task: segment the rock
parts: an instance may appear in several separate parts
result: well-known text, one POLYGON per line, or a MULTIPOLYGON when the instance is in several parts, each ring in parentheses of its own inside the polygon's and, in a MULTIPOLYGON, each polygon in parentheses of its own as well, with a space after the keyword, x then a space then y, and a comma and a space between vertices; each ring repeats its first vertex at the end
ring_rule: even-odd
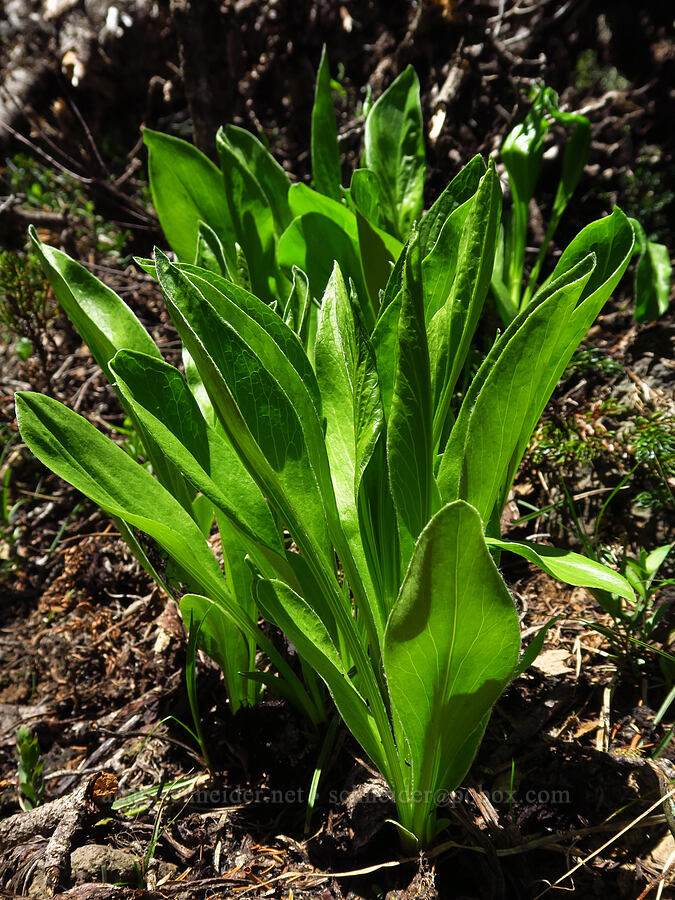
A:
POLYGON ((137 858, 127 851, 104 845, 90 844, 78 848, 73 851, 70 858, 72 876, 77 883, 94 882, 138 884, 140 864, 137 858))
POLYGON ((395 808, 391 791, 382 779, 370 779, 366 782, 358 785, 350 791, 344 802, 354 832, 353 849, 357 850, 367 845, 370 840, 378 833, 388 818, 395 816, 395 808))

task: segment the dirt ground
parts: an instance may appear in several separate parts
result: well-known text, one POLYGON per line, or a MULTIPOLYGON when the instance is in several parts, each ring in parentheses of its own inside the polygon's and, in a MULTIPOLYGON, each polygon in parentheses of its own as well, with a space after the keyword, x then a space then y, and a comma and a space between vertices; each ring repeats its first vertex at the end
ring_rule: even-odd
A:
MULTIPOLYGON (((186 634, 175 604, 144 574, 105 515, 39 464, 19 442, 12 393, 27 388, 50 393, 123 443, 124 418, 114 394, 36 272, 25 269, 26 226, 35 221, 42 237, 80 259, 127 300, 171 361, 178 362, 179 345, 155 284, 131 262, 164 242, 150 203, 141 125, 192 138, 209 154, 216 125, 231 121, 264 135, 276 157, 297 180, 309 178, 309 128, 315 70, 325 41, 341 92, 336 94, 345 171, 359 158, 366 83, 378 94, 407 63, 420 77, 428 139, 428 204, 474 153, 496 153, 509 128, 524 116, 530 87, 543 82, 558 90, 564 108, 586 113, 594 129, 590 161, 554 241, 551 260, 586 223, 619 205, 672 250, 675 191, 672 132, 675 55, 672 12, 664 3, 429 0, 385 3, 318 0, 225 0, 221 3, 120 1, 116 27, 104 3, 63 0, 9 0, 0 11, 0 261, 0 312, 22 278, 32 302, 0 323, 0 897, 60 895, 78 900, 255 897, 313 900, 336 898, 533 898, 564 889, 581 898, 675 897, 672 874, 675 846, 660 798, 674 774, 673 706, 655 723, 675 675, 655 652, 634 645, 619 657, 607 637, 608 617, 584 590, 565 588, 520 562, 505 558, 502 569, 520 609, 525 640, 556 614, 538 662, 508 688, 492 715, 484 743, 463 789, 448 799, 449 826, 432 850, 414 860, 399 856, 388 791, 349 734, 337 732, 310 819, 306 802, 324 737, 278 699, 231 716, 218 668, 204 656, 198 664, 199 709, 214 772, 209 775, 194 738, 185 682, 186 634), (28 725, 44 762, 44 805, 21 813, 17 775, 16 732, 28 725), (33 346, 26 359, 19 351, 22 338, 33 346)), ((587 539, 607 557, 672 542, 675 474, 674 309, 649 326, 633 322, 631 270, 611 299, 555 391, 519 473, 504 523, 509 538, 538 537, 579 550, 587 539)), ((533 239, 556 190, 554 152, 545 163, 533 239)), ((655 649, 673 652, 673 615, 665 615, 652 639, 655 649)), ((660 589, 658 604, 673 603, 673 585, 660 589)))

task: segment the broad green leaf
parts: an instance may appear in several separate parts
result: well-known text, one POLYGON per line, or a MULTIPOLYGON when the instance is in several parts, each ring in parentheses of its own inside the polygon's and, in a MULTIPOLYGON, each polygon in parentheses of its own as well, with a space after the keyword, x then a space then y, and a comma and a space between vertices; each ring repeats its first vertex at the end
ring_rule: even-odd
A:
POLYGON ((227 591, 221 570, 208 544, 193 521, 181 506, 147 471, 84 419, 55 400, 39 394, 18 393, 16 397, 17 417, 23 438, 38 459, 87 496, 109 514, 146 533, 180 566, 191 587, 212 600, 233 625, 258 644, 286 679, 295 683, 300 694, 304 692, 297 677, 254 621, 227 591))
POLYGON ((219 567, 198 527, 176 499, 143 467, 80 416, 57 401, 44 395, 22 392, 16 395, 17 417, 23 438, 36 457, 107 512, 144 531, 164 546, 195 580, 195 584, 205 584, 222 576, 219 567), (171 547, 179 549, 177 553, 172 552, 171 547))
POLYGON ((111 365, 117 377, 119 387, 140 421, 186 478, 256 544, 261 544, 282 555, 283 547, 277 529, 263 496, 234 450, 216 429, 206 423, 200 413, 196 402, 179 371, 165 362, 129 351, 120 351, 111 365))
POLYGON ((333 102, 328 57, 324 44, 317 76, 312 114, 311 140, 312 179, 315 189, 339 202, 342 196, 342 181, 336 119, 333 102))
MULTIPOLYGON (((115 379, 109 368, 110 361, 118 350, 123 347, 135 350, 156 358, 160 357, 159 349, 129 307, 117 295, 83 267, 61 251, 40 242, 35 231, 31 227, 30 236, 43 268, 63 308, 111 384, 115 387, 115 379)), ((143 429, 135 418, 132 410, 126 407, 124 398, 117 392, 135 429, 139 432, 146 453, 158 478, 179 500, 186 509, 190 509, 193 498, 179 473, 171 463, 166 460, 163 451, 143 429)))
POLYGON ((196 363, 220 420, 233 446, 267 499, 281 516, 320 582, 333 592, 334 563, 325 510, 337 514, 329 473, 319 472, 324 490, 323 497, 312 462, 322 465, 323 438, 320 447, 315 446, 317 415, 309 394, 303 395, 302 381, 295 372, 295 400, 302 403, 302 421, 273 373, 277 370, 288 380, 294 371, 272 339, 251 319, 245 325, 255 349, 225 321, 180 270, 171 264, 161 252, 156 251, 158 275, 167 304, 180 335, 196 363), (311 462, 305 434, 313 445, 313 458, 311 462))
POLYGON ((387 432, 387 453, 391 490, 396 510, 401 544, 402 565, 406 567, 418 536, 437 507, 439 502, 433 471, 432 417, 429 362, 424 315, 421 278, 421 265, 418 234, 413 233, 407 252, 404 270, 402 300, 398 324, 398 355, 391 408, 387 432))
POLYGON ((423 258, 427 257, 437 240, 449 216, 475 194, 481 179, 485 174, 486 166, 482 156, 476 155, 460 171, 452 180, 422 219, 420 223, 420 238, 421 250, 423 258))
MULTIPOLYGON (((375 599, 361 539, 357 503, 358 490, 365 469, 373 453, 376 442, 383 429, 384 421, 373 352, 354 314, 340 270, 336 264, 322 301, 315 347, 315 364, 326 423, 325 440, 340 521, 372 603, 375 599)), ((383 632, 384 622, 380 617, 379 630, 383 632)))
POLYGON ((485 544, 480 518, 476 510, 461 501, 442 507, 422 532, 387 625, 384 643, 384 664, 392 703, 399 754, 409 762, 409 791, 422 791, 422 802, 398 803, 403 825, 424 840, 433 824, 434 791, 455 789, 464 779, 477 749, 492 706, 510 680, 518 660, 520 633, 517 610, 485 544))
MULTIPOLYGON (((246 317, 254 320, 274 341, 302 380, 313 401, 319 416, 321 411, 321 403, 319 390, 311 363, 297 336, 272 308, 243 288, 213 273, 188 264, 178 264, 177 267, 210 303, 219 315, 227 316, 226 310, 232 310, 234 304, 246 317)), ((189 383, 207 419, 211 422, 212 405, 210 399, 202 397, 201 379, 189 354, 184 349, 183 354, 189 383)), ((307 295, 306 276, 300 270, 296 270, 295 276, 298 280, 298 290, 304 293, 303 326, 307 342, 312 325, 310 301, 307 295)), ((154 262, 150 273, 156 276, 154 262)))
POLYGON ((357 499, 360 530, 368 567, 375 589, 374 595, 377 603, 376 620, 378 627, 385 623, 397 594, 401 579, 399 541, 395 510, 387 476, 386 435, 384 430, 378 437, 371 457, 360 481, 357 499))
POLYGON ((181 355, 183 365, 188 385, 192 394, 195 399, 205 421, 211 426, 215 425, 216 421, 216 416, 211 402, 196 365, 194 361, 185 347, 183 347, 181 355))
POLYGON ((364 275, 371 303, 376 317, 379 310, 381 293, 386 287, 392 272, 392 267, 403 251, 402 243, 378 227, 381 219, 381 209, 379 181, 374 173, 367 169, 358 169, 353 173, 350 189, 356 215, 358 234, 358 240, 364 275))
POLYGON ((225 130, 220 128, 216 136, 216 143, 222 167, 225 194, 236 240, 243 250, 250 275, 253 292, 263 300, 270 301, 276 296, 277 284, 275 222, 269 201, 251 170, 242 162, 241 157, 230 141, 225 130))
MULTIPOLYGON (((440 318, 435 325, 431 325, 435 315, 444 306, 450 295, 455 278, 460 252, 460 245, 469 214, 474 203, 474 198, 469 198, 448 216, 432 248, 422 262, 422 274, 424 298, 425 318, 428 327, 430 344, 434 335, 443 340, 443 330, 438 327, 440 318)), ((432 358, 435 354, 430 351, 432 358)))
POLYGON ((633 253, 636 233, 625 215, 617 206, 611 215, 589 224, 577 235, 563 253, 551 276, 536 295, 533 302, 541 295, 545 295, 554 281, 570 271, 591 252, 596 256, 596 265, 579 299, 557 348, 554 362, 551 363, 548 381, 541 389, 537 406, 533 406, 531 418, 524 431, 518 453, 518 461, 526 447, 535 426, 574 352, 624 274, 633 253))
POLYGON ((369 169, 359 168, 354 171, 350 185, 350 194, 357 217, 359 212, 382 243, 393 261, 398 259, 403 249, 403 243, 383 229, 381 213, 382 209, 380 184, 377 175, 369 169))
POLYGON ((378 377, 385 415, 387 422, 390 417, 398 359, 399 348, 398 337, 398 325, 402 302, 402 291, 399 291, 397 297, 382 310, 372 334, 372 341, 377 363, 378 377))
POLYGON ((465 398, 443 455, 438 475, 438 486, 444 500, 464 499, 475 506, 487 528, 496 504, 510 479, 524 430, 533 428, 532 409, 539 407, 542 385, 546 385, 559 343, 576 304, 591 276, 595 265, 594 255, 590 255, 549 287, 549 295, 541 294, 497 341, 479 370, 465 398))
MULTIPOLYGON (((573 353, 627 267, 633 249, 634 235, 629 222, 621 210, 615 209, 612 215, 587 226, 564 252, 553 274, 525 309, 495 344, 473 381, 465 399, 445 450, 438 475, 438 482, 442 497, 447 501, 461 497, 469 500, 466 466, 473 459, 474 488, 483 499, 482 514, 491 515, 488 498, 497 490, 495 511, 503 504, 518 465, 542 412, 573 353), (480 455, 468 450, 467 431, 478 396, 491 374, 494 388, 507 400, 509 380, 500 382, 493 372, 503 351, 519 331, 518 343, 523 343, 526 348, 524 357, 518 365, 516 343, 509 354, 521 369, 518 379, 524 397, 529 395, 528 408, 519 407, 520 434, 511 456, 501 488, 497 488, 495 470, 479 463, 480 455), (545 303, 559 305, 561 293, 573 292, 577 294, 575 304, 554 343, 549 333, 546 343, 548 350, 528 343, 528 334, 531 328, 541 331, 545 314, 537 310, 545 303), (529 362, 531 373, 538 373, 536 391, 529 391, 527 368, 529 362), (597 260, 589 278, 582 275, 589 264, 589 256, 597 260), (526 324, 536 310, 538 317, 530 324, 526 324), (486 479, 479 473, 482 467, 487 475, 486 479)), ((484 396, 482 420, 485 431, 474 431, 471 442, 482 432, 478 447, 490 440, 491 456, 499 455, 501 472, 509 443, 492 443, 500 426, 489 408, 490 389, 484 396)), ((515 424, 504 419, 505 432, 512 438, 515 424)), ((560 323, 552 319, 550 324, 556 329, 560 323)), ((509 379, 516 375, 513 369, 509 379)))
POLYGON ((354 205, 373 227, 383 227, 381 201, 381 189, 378 177, 373 171, 365 168, 357 168, 353 172, 350 184, 350 195, 354 205))
MULTIPOLYGON (((434 447, 438 447, 448 416, 455 384, 463 366, 480 316, 490 283, 501 207, 501 189, 493 161, 492 159, 471 203, 466 222, 461 234, 456 272, 449 297, 429 326, 429 344, 431 353, 433 436, 434 447)), ((460 207, 453 215, 459 215, 460 207)))
POLYGON ((356 213, 358 230, 359 248, 367 291, 373 311, 373 321, 377 316, 379 309, 379 297, 386 285, 390 275, 394 258, 387 248, 377 231, 357 209, 356 213))
POLYGON ((347 209, 341 208, 354 219, 353 234, 348 232, 331 217, 317 212, 306 213, 295 218, 279 240, 278 255, 279 264, 289 272, 296 265, 308 274, 311 295, 318 298, 322 296, 332 272, 333 264, 337 261, 345 278, 353 280, 361 302, 362 312, 369 316, 368 325, 374 325, 374 317, 367 299, 368 295, 362 271, 355 218, 347 209))
POLYGON ((633 252, 635 233, 629 221, 620 209, 615 208, 611 215, 592 223, 584 228, 564 251, 552 275, 533 298, 532 305, 550 294, 553 286, 557 280, 568 278, 590 253, 595 255, 596 265, 581 294, 549 362, 547 377, 541 381, 536 399, 531 404, 529 415, 523 427, 519 443, 513 457, 508 478, 504 487, 503 502, 535 426, 574 352, 625 272, 633 252))
POLYGON ((308 603, 281 581, 259 579, 254 583, 255 599, 267 618, 278 626, 295 646, 300 654, 315 670, 326 684, 344 721, 361 745, 382 772, 387 772, 386 758, 371 714, 364 700, 349 679, 339 654, 325 626, 308 603))
POLYGON ((191 511, 192 517, 198 526, 203 536, 208 539, 210 537, 214 520, 214 511, 212 503, 207 497, 199 493, 194 498, 191 505, 191 511))
POLYGON ((143 138, 149 153, 148 167, 152 199, 164 233, 170 245, 182 261, 192 262, 196 256, 199 221, 207 223, 218 236, 226 251, 228 267, 234 268, 234 247, 235 233, 227 202, 221 172, 207 157, 192 145, 178 138, 147 129, 143 130, 143 138))
POLYGON ((654 577, 669 555, 675 545, 675 543, 669 543, 656 548, 646 555, 644 563, 644 572, 648 577, 650 586, 654 577))
POLYGON ((252 320, 271 338, 302 381, 314 404, 317 415, 321 417, 321 398, 314 371, 297 336, 269 306, 248 291, 213 273, 201 271, 189 266, 179 266, 179 268, 221 316, 238 331, 252 320))
POLYGON ((488 538, 486 540, 488 547, 494 547, 500 550, 514 553, 526 559, 559 581, 571 585, 606 590, 631 600, 636 598, 629 583, 623 576, 604 565, 577 553, 540 544, 524 543, 488 538))
POLYGON ((407 239, 414 222, 420 219, 423 211, 423 195, 426 165, 419 82, 415 72, 409 65, 374 104, 366 120, 364 138, 364 165, 376 173, 382 187, 384 220, 388 231, 402 241, 407 239))
POLYGON ((288 205, 288 193, 291 183, 288 175, 258 138, 246 130, 233 125, 227 125, 224 130, 225 136, 231 150, 238 158, 241 164, 250 171, 266 198, 271 209, 278 237, 293 218, 288 205))
POLYGON ((344 232, 356 243, 357 239, 357 227, 354 213, 343 204, 310 188, 306 184, 296 183, 290 188, 288 198, 291 212, 294 218, 309 213, 319 213, 329 218, 341 227, 344 232))
POLYGON ((655 321, 668 310, 672 271, 668 248, 662 244, 646 241, 645 249, 636 267, 635 280, 635 318, 637 322, 645 324, 655 321))
POLYGON ((161 352, 130 308, 121 298, 86 269, 63 252, 39 241, 35 228, 31 226, 29 232, 33 247, 47 276, 60 304, 84 341, 98 364, 111 381, 108 364, 119 348, 124 347, 158 357, 161 352))

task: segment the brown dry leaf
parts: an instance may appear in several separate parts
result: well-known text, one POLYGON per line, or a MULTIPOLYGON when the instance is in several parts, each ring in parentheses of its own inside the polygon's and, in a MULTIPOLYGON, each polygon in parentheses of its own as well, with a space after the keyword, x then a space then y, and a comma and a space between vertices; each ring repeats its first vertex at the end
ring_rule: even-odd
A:
POLYGON ((111 802, 118 790, 118 780, 113 774, 104 772, 96 780, 92 790, 92 797, 98 805, 106 805, 111 802))
POLYGON ((570 658, 570 652, 566 649, 554 648, 542 652, 533 663, 533 667, 537 669, 546 675, 552 676, 566 674, 574 671, 572 667, 567 663, 570 658))

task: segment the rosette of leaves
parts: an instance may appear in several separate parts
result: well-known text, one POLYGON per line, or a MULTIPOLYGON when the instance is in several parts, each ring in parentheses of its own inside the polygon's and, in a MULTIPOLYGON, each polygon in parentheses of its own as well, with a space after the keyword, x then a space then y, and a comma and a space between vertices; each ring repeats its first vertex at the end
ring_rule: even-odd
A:
POLYGON ((323 681, 343 720, 392 788, 405 845, 427 846, 445 824, 437 818, 435 797, 460 785, 477 751, 493 705, 505 687, 533 657, 533 650, 519 659, 520 635, 517 610, 495 562, 503 550, 519 553, 562 581, 632 598, 632 588, 620 575, 594 561, 555 548, 503 541, 499 529, 501 513, 531 433, 571 356, 622 275, 634 250, 634 229, 620 210, 584 229, 563 253, 551 277, 493 345, 461 398, 456 392, 490 284, 501 209, 501 190, 494 168, 477 157, 463 169, 412 231, 381 291, 369 292, 365 273, 360 288, 334 263, 319 304, 312 299, 311 279, 296 264, 285 301, 271 296, 283 283, 274 272, 246 266, 262 297, 242 285, 221 243, 202 227, 200 264, 170 260, 160 249, 146 268, 155 273, 184 349, 184 373, 166 362, 129 307, 68 256, 32 238, 55 292, 111 381, 148 454, 152 473, 59 401, 31 392, 16 395, 17 417, 23 439, 39 459, 113 516, 130 545, 158 580, 176 591, 185 619, 200 622, 199 643, 222 667, 233 707, 254 701, 262 684, 286 696, 316 722, 324 715, 323 681), (284 632, 302 659, 303 679, 257 625, 260 613, 284 632), (218 528, 224 551, 220 566, 208 538, 218 528), (149 547, 157 548, 171 566, 151 565, 149 547), (270 662, 255 670, 256 646, 270 662), (311 306, 315 325, 306 327, 311 306))

